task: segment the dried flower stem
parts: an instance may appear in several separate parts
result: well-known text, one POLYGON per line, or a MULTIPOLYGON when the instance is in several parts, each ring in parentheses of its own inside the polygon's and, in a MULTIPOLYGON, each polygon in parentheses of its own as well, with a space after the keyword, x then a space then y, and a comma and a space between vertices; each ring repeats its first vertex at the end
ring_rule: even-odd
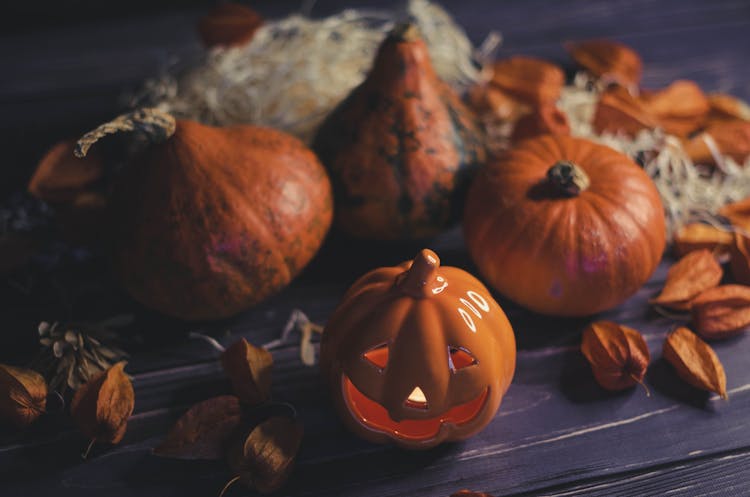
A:
POLYGON ((649 389, 642 380, 638 379, 638 378, 635 374, 631 373, 630 372, 630 377, 640 385, 645 390, 646 394, 647 397, 651 397, 651 394, 649 389))
POLYGON ((240 480, 241 476, 237 475, 227 482, 222 489, 218 497, 223 497, 227 490, 235 483, 240 480))
POLYGON ((86 460, 88 457, 97 439, 93 438, 92 438, 89 443, 85 450, 81 455, 82 460, 86 460))

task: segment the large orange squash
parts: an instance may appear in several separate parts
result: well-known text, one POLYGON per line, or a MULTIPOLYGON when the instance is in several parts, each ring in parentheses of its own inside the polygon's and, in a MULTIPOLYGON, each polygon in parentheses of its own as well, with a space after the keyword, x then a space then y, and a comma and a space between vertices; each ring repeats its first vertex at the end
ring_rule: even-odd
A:
POLYGON ((451 88, 437 77, 431 64, 427 48, 413 24, 396 27, 380 46, 371 71, 365 81, 351 93, 325 121, 318 132, 313 147, 330 173, 334 188, 336 207, 334 225, 343 232, 356 237, 381 240, 418 239, 434 235, 460 219, 460 212, 470 180, 477 167, 485 161, 483 140, 474 116, 451 88))
POLYGON ((464 439, 481 430, 493 417, 513 377, 516 357, 514 333, 504 313, 484 286, 473 276, 456 267, 440 267, 437 254, 425 248, 415 259, 394 267, 378 268, 361 277, 346 294, 325 327, 321 344, 321 365, 338 411, 347 426, 359 436, 376 443, 393 442, 406 448, 426 449, 445 441, 464 439))
POLYGON ((525 141, 489 164, 477 177, 470 190, 464 217, 465 240, 470 253, 486 280, 503 294, 531 310, 551 315, 576 316, 592 314, 618 305, 645 283, 660 261, 665 245, 665 225, 663 209, 658 192, 648 175, 629 158, 608 147, 578 138, 549 135, 525 141))
POLYGON ((105 134, 123 130, 140 129, 153 139, 159 138, 161 143, 149 145, 123 168, 111 200, 111 257, 116 276, 135 299, 166 314, 189 320, 224 318, 248 308, 280 290, 306 265, 320 247, 332 220, 332 192, 326 172, 313 153, 297 139, 279 131, 246 125, 218 128, 184 120, 176 121, 153 108, 122 117, 97 129, 78 142, 82 154, 91 143, 105 134))

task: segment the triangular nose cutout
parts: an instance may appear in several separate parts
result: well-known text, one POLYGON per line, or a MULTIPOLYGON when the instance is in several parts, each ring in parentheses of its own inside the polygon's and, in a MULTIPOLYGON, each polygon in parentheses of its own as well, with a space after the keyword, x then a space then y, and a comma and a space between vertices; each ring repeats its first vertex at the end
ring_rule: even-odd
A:
POLYGON ((415 387, 405 401, 405 405, 412 408, 423 409, 427 409, 428 405, 426 397, 423 391, 419 387, 415 387))

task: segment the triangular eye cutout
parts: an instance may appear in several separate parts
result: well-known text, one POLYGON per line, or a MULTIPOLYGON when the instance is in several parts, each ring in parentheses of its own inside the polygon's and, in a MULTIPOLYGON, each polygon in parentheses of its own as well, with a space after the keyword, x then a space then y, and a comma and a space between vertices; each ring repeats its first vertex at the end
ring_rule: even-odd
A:
POLYGON ((381 370, 385 369, 388 361, 389 352, 388 343, 383 343, 370 349, 363 354, 363 358, 381 370))
POLYGON ((450 370, 454 372, 477 364, 478 362, 474 356, 466 349, 462 347, 449 347, 448 361, 450 370))
POLYGON ((419 387, 415 387, 406 400, 405 400, 404 404, 408 407, 419 409, 428 409, 428 405, 426 397, 423 391, 419 387))

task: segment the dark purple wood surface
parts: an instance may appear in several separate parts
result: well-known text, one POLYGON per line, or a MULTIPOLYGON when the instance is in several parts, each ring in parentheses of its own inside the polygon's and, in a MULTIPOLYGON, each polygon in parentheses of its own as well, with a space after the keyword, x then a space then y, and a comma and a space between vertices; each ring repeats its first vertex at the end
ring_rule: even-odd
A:
MULTIPOLYGON (((595 318, 611 319, 639 329, 645 334, 654 359, 647 380, 652 397, 637 389, 619 394, 604 393, 594 382, 577 347, 585 321, 538 317, 501 300, 515 329, 519 345, 517 374, 495 420, 477 438, 417 454, 361 442, 343 430, 328 402, 316 368, 303 367, 295 344, 275 350, 274 399, 294 403, 307 430, 296 471, 280 495, 444 496, 465 487, 502 495, 724 495, 750 495, 750 338, 742 337, 714 344, 728 374, 729 402, 687 388, 660 358, 661 341, 674 323, 650 312, 645 301, 661 288, 667 261, 640 292, 618 308, 595 318)), ((411 258, 417 246, 366 247, 333 239, 293 286, 262 306, 225 322, 189 325, 161 318, 136 306, 110 284, 98 261, 61 264, 53 271, 39 270, 31 280, 3 282, 0 291, 5 326, 0 341, 0 361, 23 364, 35 349, 34 324, 41 319, 94 318, 125 312, 135 312, 128 371, 133 374, 137 406, 125 440, 118 447, 97 449, 89 462, 79 460, 85 441, 63 415, 51 415, 24 432, 0 431, 0 496, 60 495, 155 496, 215 495, 230 475, 223 463, 191 463, 158 459, 149 454, 176 418, 193 402, 228 391, 213 349, 200 340, 186 338, 189 331, 207 332, 226 344, 242 335, 257 344, 276 339, 292 309, 301 307, 313 320, 324 322, 349 284, 365 270, 411 258), (30 289, 25 297, 16 290, 19 284, 30 289), (65 294, 68 307, 54 304, 65 294)), ((201 9, 192 8, 171 13, 145 14, 0 36, 0 131, 5 159, 0 171, 0 194, 19 188, 46 147, 57 138, 74 134, 117 112, 119 95, 157 71, 174 56, 188 56, 200 48, 192 29, 201 9)), ((567 2, 482 0, 444 3, 478 43, 491 28, 504 32, 502 55, 525 52, 567 64, 561 41, 596 37, 614 37, 633 45, 644 57, 646 87, 660 87, 677 78, 692 78, 708 91, 726 91, 750 99, 750 2, 658 1, 567 2)), ((457 229, 430 243, 446 264, 474 270, 457 229)), ((347 6, 373 2, 319 1, 314 11, 322 16, 347 6)), ((291 11, 293 4, 260 2, 259 9, 270 17, 291 11)), ((237 487, 227 495, 252 494, 237 487)))

